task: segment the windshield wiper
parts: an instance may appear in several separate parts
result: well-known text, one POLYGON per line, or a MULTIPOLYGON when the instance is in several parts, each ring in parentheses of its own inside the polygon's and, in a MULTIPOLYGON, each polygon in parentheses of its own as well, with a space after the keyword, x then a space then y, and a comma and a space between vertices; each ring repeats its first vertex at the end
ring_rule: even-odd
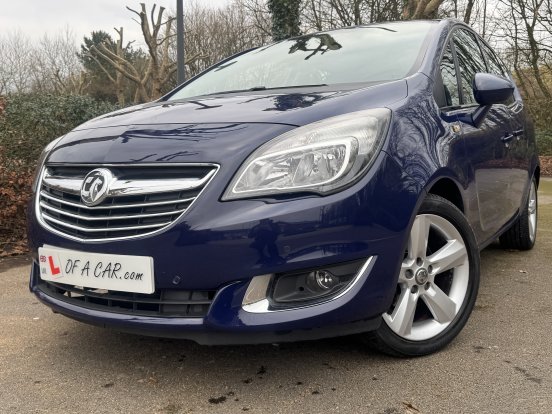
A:
POLYGON ((245 92, 270 90, 281 89, 309 88, 310 87, 318 87, 329 86, 326 84, 313 84, 311 85, 302 85, 284 86, 272 87, 258 86, 246 89, 230 90, 226 91, 222 91, 206 94, 201 96, 208 96, 226 94, 245 92))
POLYGON ((304 88, 315 87, 319 87, 328 86, 328 84, 313 84, 309 85, 301 85, 289 86, 269 87, 270 88, 263 87, 263 89, 258 89, 260 90, 264 90, 283 89, 304 88))

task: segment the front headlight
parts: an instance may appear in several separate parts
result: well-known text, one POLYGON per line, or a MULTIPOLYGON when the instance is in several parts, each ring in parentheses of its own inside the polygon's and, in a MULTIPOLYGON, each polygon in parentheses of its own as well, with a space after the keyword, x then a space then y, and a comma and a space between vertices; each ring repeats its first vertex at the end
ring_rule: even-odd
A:
POLYGON ((366 172, 379 152, 385 137, 392 112, 384 107, 351 113, 330 118, 292 130, 268 142, 252 153, 242 165, 232 180, 222 199, 227 200, 257 196, 296 192, 314 192, 320 194, 331 193, 352 183, 366 172))
POLYGON ((38 182, 39 176, 42 170, 42 168, 49 154, 61 139, 63 136, 55 139, 48 144, 46 146, 43 150, 39 158, 37 163, 37 167, 35 171, 34 179, 32 185, 32 189, 34 193, 36 189, 38 182))

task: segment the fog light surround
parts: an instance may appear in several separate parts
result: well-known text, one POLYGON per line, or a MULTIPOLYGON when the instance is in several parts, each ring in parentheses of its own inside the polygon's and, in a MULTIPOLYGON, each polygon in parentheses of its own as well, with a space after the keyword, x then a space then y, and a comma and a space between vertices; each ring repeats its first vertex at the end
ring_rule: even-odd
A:
POLYGON ((249 284, 242 303, 243 306, 247 306, 261 301, 266 300, 269 285, 273 275, 268 273, 267 275, 263 275, 254 277, 249 284))
POLYGON ((318 268, 284 273, 260 275, 252 278, 245 293, 242 303, 242 309, 249 313, 266 313, 286 311, 291 311, 311 306, 319 305, 337 299, 346 294, 362 279, 366 277, 367 270, 375 257, 371 255, 369 258, 318 268))
POLYGON ((366 259, 358 260, 325 267, 294 272, 275 274, 270 285, 268 292, 268 298, 271 308, 279 309, 307 305, 320 302, 337 295, 348 287, 359 273, 366 259))

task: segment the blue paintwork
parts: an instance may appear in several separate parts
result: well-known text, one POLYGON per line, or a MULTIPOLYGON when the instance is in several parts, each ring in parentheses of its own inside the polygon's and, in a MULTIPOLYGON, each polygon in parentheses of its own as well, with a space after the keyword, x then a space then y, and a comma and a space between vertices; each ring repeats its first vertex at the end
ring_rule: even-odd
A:
POLYGON ((84 251, 153 256, 155 265, 155 283, 158 288, 199 289, 220 289, 206 319, 150 318, 105 313, 71 306, 37 292, 35 271, 31 276, 30 287, 42 301, 57 311, 87 322, 151 334, 189 337, 205 343, 216 342, 215 335, 221 332, 244 334, 242 342, 254 341, 245 334, 287 332, 326 327, 316 337, 341 333, 374 328, 377 323, 355 328, 357 321, 374 321, 388 309, 394 293, 408 232, 419 205, 434 184, 443 178, 456 187, 462 198, 462 208, 473 228, 481 248, 490 242, 518 215, 530 178, 538 167, 533 133, 517 88, 514 92, 518 112, 515 116, 502 105, 494 105, 480 129, 459 120, 472 113, 475 107, 441 111, 433 96, 436 72, 439 67, 440 52, 455 26, 468 27, 454 21, 437 22, 418 70, 406 79, 350 90, 319 88, 282 93, 253 92, 171 103, 160 101, 126 109, 86 123, 67 134, 52 152, 48 162, 85 163, 154 163, 210 162, 220 164, 220 170, 198 200, 178 222, 162 233, 131 240, 96 243, 81 243, 52 234, 41 227, 34 216, 33 201, 29 209, 29 240, 33 251, 43 244, 84 251), (249 154, 265 142, 293 128, 335 115, 374 107, 389 107, 393 113, 387 140, 374 165, 362 179, 343 191, 326 196, 309 195, 229 201, 219 201, 232 176, 249 154), (257 315, 245 312, 240 308, 247 283, 253 276, 326 265, 369 257, 377 257, 365 278, 352 293, 339 300, 303 309, 257 315), (276 254, 268 255, 256 249, 256 226, 266 218, 273 224, 276 254), (517 134, 515 140, 506 147, 500 136, 511 132, 517 134), (178 286, 171 284, 177 274, 182 279, 178 286), (522 191, 510 191, 514 182, 522 191), (461 131, 453 131, 452 125, 461 125, 461 131))

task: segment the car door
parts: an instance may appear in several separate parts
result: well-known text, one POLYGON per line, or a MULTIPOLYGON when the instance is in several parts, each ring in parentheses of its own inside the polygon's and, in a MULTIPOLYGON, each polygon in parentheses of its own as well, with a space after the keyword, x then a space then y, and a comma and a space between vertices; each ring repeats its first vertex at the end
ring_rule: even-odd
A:
POLYGON ((486 63, 475 34, 465 29, 458 29, 453 32, 452 41, 460 84, 461 117, 466 120, 460 123, 465 146, 466 154, 470 161, 471 169, 471 178, 475 184, 479 225, 480 240, 484 241, 495 234, 514 215, 515 211, 510 200, 511 159, 509 151, 513 134, 509 107, 503 104, 492 105, 481 125, 475 126, 469 121, 473 112, 478 106, 473 93, 473 82, 475 74, 479 72, 487 72, 486 63))
MULTIPOLYGON (((526 115, 525 117, 523 102, 517 88, 512 98, 504 103, 508 108, 511 124, 512 134, 506 138, 507 155, 509 168, 508 189, 508 193, 505 202, 509 203, 508 211, 517 211, 521 206, 525 198, 524 196, 528 190, 528 185, 530 176, 529 171, 528 141, 525 131, 526 115)), ((503 65, 490 47, 479 37, 480 44, 486 59, 487 67, 488 72, 511 79, 503 65)))

